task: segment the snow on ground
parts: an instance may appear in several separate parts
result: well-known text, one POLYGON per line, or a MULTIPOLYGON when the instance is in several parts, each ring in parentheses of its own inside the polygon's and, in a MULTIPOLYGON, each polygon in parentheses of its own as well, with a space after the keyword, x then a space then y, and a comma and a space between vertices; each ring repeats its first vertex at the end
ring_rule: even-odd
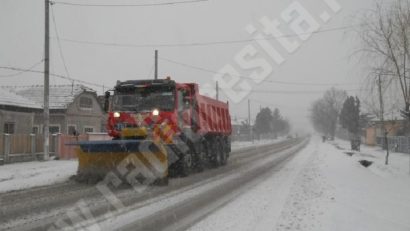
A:
POLYGON ((318 137, 312 139, 309 145, 279 171, 273 173, 252 189, 244 193, 225 206, 190 228, 190 230, 373 230, 410 230, 410 191, 409 154, 391 153, 391 162, 389 166, 383 165, 384 153, 377 148, 363 147, 361 153, 354 153, 352 157, 346 154, 349 143, 338 140, 331 143, 322 143, 318 137), (375 161, 374 166, 366 168, 357 162, 363 159, 375 161))
MULTIPOLYGON (((50 185, 66 181, 73 175, 75 175, 77 168, 77 160, 71 160, 67 161, 59 160, 58 161, 30 162, 11 164, 0 166, 0 193, 10 191, 30 188, 40 186, 50 185)), ((238 150, 249 147, 264 145, 281 141, 284 139, 280 138, 276 140, 262 140, 251 142, 232 142, 232 150, 238 150)))
POLYGON ((77 169, 77 161, 68 161, 60 160, 58 161, 28 162, 11 164, 0 166, 0 193, 10 191, 22 189, 32 188, 32 187, 49 185, 66 181, 70 178, 69 177, 75 174, 77 169))

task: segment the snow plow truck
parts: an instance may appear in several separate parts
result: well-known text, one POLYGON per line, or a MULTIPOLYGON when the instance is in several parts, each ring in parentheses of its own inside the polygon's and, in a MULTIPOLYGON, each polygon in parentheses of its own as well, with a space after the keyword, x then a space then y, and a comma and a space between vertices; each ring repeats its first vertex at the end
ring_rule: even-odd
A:
POLYGON ((77 155, 79 163, 76 179, 81 182, 94 183, 100 181, 109 173, 114 173, 130 184, 139 183, 149 183, 168 184, 168 177, 173 175, 186 176, 193 172, 202 172, 207 165, 215 167, 226 165, 231 151, 230 137, 232 129, 228 103, 222 102, 200 94, 198 84, 194 83, 178 83, 169 78, 153 80, 131 80, 122 82, 118 81, 114 89, 105 93, 104 111, 108 112, 107 131, 112 140, 104 141, 86 141, 78 143, 77 155))

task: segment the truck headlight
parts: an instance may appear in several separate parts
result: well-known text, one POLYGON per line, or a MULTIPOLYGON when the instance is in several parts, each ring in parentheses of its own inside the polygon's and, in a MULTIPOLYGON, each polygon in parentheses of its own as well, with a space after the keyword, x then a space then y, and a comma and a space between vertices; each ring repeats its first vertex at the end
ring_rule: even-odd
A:
POLYGON ((158 116, 159 114, 159 110, 158 109, 154 109, 152 112, 153 117, 154 116, 158 116))
POLYGON ((118 112, 114 112, 113 116, 115 117, 113 118, 119 118, 120 117, 120 113, 118 112))

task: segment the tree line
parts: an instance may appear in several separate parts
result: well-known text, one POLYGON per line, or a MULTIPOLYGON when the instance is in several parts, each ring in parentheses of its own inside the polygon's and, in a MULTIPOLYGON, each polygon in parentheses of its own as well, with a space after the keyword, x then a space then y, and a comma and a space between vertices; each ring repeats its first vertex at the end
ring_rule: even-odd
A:
POLYGON ((338 125, 348 131, 350 139, 352 143, 352 149, 359 149, 360 147, 360 137, 361 129, 368 123, 368 115, 365 113, 361 113, 361 104, 359 98, 356 96, 349 96, 346 91, 334 88, 332 88, 325 92, 323 96, 314 102, 311 107, 311 113, 310 118, 315 130, 323 134, 323 136, 332 139, 334 139, 338 125))
POLYGON ((268 107, 264 108, 261 108, 260 112, 257 114, 255 123, 254 130, 257 136, 263 135, 266 134, 272 134, 275 138, 279 136, 280 135, 285 135, 289 133, 290 129, 290 125, 287 119, 284 118, 281 114, 280 110, 276 107, 273 111, 268 107))

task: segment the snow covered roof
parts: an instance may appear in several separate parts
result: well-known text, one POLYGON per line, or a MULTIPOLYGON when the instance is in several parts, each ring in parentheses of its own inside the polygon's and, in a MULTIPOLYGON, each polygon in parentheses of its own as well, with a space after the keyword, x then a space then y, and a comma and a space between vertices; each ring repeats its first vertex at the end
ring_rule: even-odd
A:
POLYGON ((41 105, 40 105, 35 102, 31 100, 16 94, 17 93, 14 93, 5 88, 0 88, 0 105, 16 106, 17 107, 31 108, 40 109, 41 107, 41 105))
POLYGON ((244 124, 243 123, 247 124, 247 120, 240 119, 234 118, 232 119, 231 117, 231 124, 234 125, 240 126, 244 124))
MULTIPOLYGON (((68 105, 74 101, 75 97, 84 92, 90 92, 95 93, 95 91, 82 85, 77 84, 75 85, 51 85, 49 89, 50 95, 50 102, 49 100, 50 109, 67 109, 68 105)), ((16 94, 34 102, 42 109, 44 98, 44 90, 43 85, 33 85, 35 86, 13 87, 8 87, 8 89, 16 94)))
MULTIPOLYGON (((384 115, 384 120, 387 121, 397 121, 404 120, 404 119, 401 115, 400 110, 394 110, 390 112, 385 112, 384 115)), ((379 122, 380 120, 379 115, 373 115, 375 114, 371 115, 370 114, 371 120, 369 121, 374 122, 379 122)))

